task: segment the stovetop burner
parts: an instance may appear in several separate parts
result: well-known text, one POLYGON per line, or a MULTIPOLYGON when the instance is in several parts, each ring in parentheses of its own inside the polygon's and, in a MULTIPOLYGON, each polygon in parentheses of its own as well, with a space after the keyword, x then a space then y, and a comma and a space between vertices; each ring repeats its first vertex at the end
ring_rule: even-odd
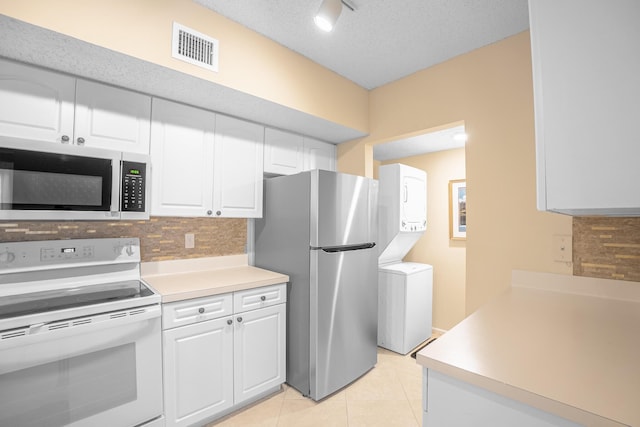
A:
POLYGON ((153 292, 139 280, 95 285, 49 291, 36 292, 3 297, 0 301, 0 319, 15 317, 71 308, 143 297, 153 295, 153 292))
POLYGON ((0 331, 41 325, 66 319, 97 315, 151 305, 160 304, 160 296, 140 279, 140 244, 137 238, 101 238, 97 239, 81 239, 0 243, 0 331))

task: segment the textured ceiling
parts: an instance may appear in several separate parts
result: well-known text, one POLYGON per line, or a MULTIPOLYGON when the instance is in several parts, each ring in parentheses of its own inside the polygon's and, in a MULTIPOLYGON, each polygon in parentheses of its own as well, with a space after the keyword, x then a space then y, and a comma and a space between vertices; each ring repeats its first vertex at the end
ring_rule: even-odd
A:
MULTIPOLYGON (((323 0, 193 0, 198 3, 295 51, 367 89, 375 88, 451 58, 505 38, 528 29, 528 13, 527 0, 348 0, 357 9, 353 12, 345 6, 332 33, 324 33, 313 24, 313 17, 323 0)), ((213 29, 210 34, 215 37, 213 29)))

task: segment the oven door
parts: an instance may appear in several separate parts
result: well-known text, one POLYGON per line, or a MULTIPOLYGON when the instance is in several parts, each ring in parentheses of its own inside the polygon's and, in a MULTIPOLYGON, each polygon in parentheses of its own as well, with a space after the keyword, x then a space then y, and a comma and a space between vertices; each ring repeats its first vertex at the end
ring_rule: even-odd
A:
POLYGON ((77 427, 114 426, 131 427, 162 416, 162 390, 160 305, 152 305, 79 318, 63 320, 0 333, 0 426, 68 426, 77 427))

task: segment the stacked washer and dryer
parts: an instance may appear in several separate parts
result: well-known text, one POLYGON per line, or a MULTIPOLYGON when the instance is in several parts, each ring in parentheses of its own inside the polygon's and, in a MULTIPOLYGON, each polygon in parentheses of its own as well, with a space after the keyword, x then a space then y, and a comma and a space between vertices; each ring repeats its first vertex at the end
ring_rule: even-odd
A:
POLYGON ((433 270, 431 265, 412 262, 402 262, 405 256, 426 230, 427 192, 426 188, 427 178, 426 172, 403 164, 390 164, 379 167, 379 256, 378 260, 379 266, 378 346, 382 347, 401 354, 406 354, 423 342, 430 338, 432 330, 432 304, 433 270))

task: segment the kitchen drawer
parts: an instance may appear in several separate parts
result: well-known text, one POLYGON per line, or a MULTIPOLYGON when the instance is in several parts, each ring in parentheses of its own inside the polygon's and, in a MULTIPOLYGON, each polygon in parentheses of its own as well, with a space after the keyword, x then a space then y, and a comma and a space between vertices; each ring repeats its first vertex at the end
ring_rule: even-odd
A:
POLYGON ((286 302, 286 283, 256 288, 248 290, 235 292, 233 296, 233 303, 234 313, 238 313, 270 306, 286 302))
POLYGON ((205 321, 225 316, 232 314, 233 300, 231 293, 217 295, 187 300, 165 304, 163 304, 163 330, 205 321))

